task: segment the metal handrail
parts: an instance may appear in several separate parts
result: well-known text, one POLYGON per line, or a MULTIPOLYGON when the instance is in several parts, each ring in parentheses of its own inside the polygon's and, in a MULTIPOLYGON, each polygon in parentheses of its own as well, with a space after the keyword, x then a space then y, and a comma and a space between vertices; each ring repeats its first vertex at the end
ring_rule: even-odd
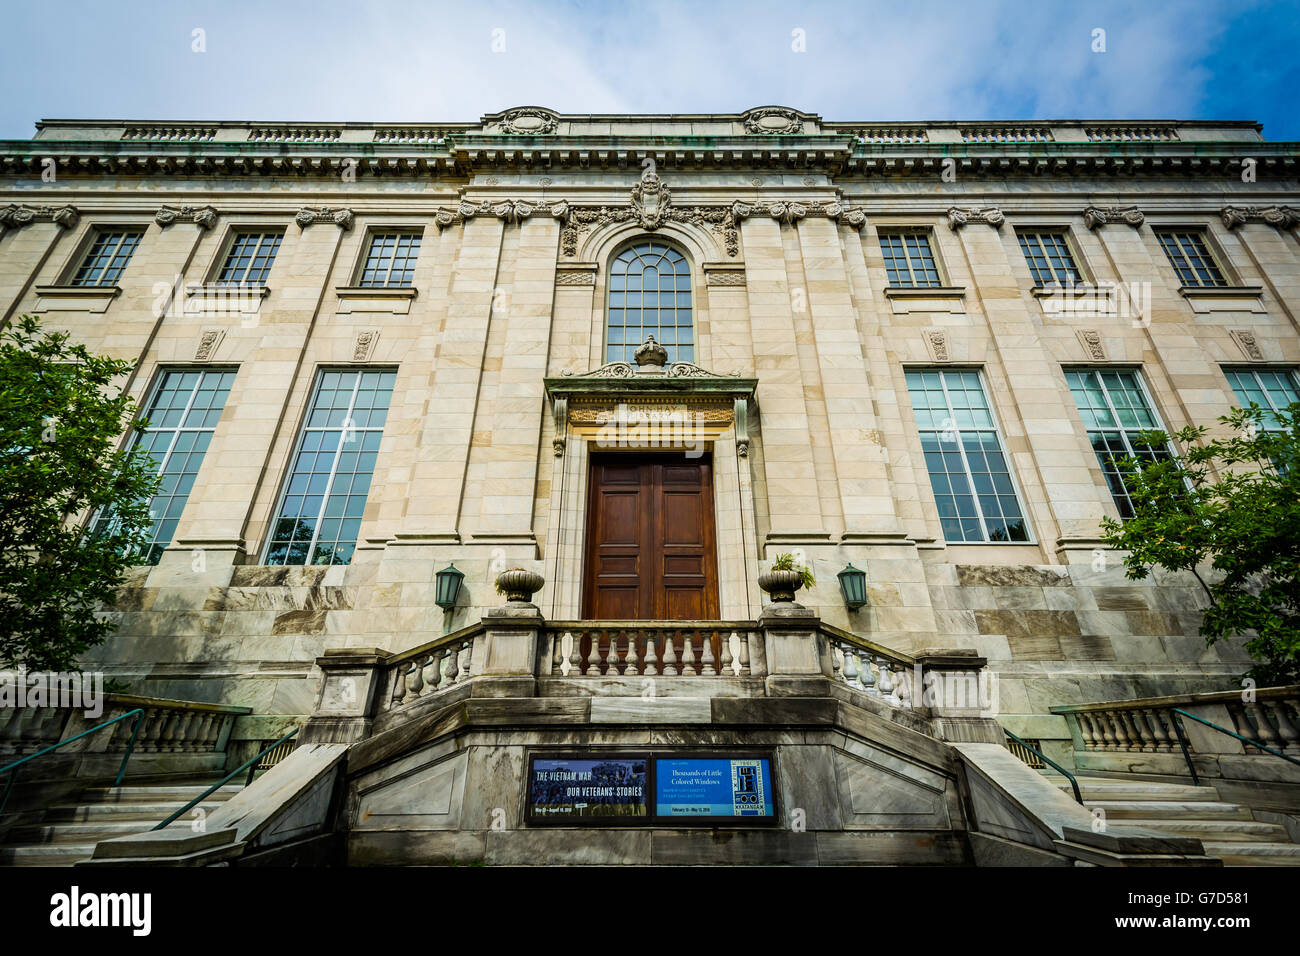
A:
POLYGON ((1005 735, 1041 759, 1047 764, 1067 778, 1070 782, 1075 800, 1082 806, 1084 802, 1075 776, 1045 755, 1005 728, 1003 728, 1005 735))
POLYGON ((153 831, 162 829, 199 804, 221 787, 256 763, 264 756, 281 744, 294 737, 297 733, 299 728, 294 729, 228 774, 201 794, 190 801, 151 829, 153 831))
POLYGON ((1177 708, 1171 708, 1172 712, 1189 718, 1235 738, 1260 750, 1279 757, 1300 767, 1300 761, 1286 754, 1273 749, 1260 742, 1224 728, 1205 719, 1177 708))
POLYGON ((79 739, 134 715, 136 717, 121 764, 113 786, 120 786, 129 759, 132 753, 138 731, 145 712, 143 708, 136 708, 110 720, 88 729, 66 740, 58 742, 19 760, 0 768, 0 773, 8 773, 9 777, 2 797, 0 797, 0 814, 4 811, 20 766, 79 739))

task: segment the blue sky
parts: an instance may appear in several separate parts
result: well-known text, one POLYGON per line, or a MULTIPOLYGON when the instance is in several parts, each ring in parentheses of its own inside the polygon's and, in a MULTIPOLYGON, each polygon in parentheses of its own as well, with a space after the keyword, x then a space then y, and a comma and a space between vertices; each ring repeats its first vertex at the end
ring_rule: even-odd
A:
POLYGON ((736 112, 756 105, 785 104, 838 120, 1097 118, 1254 119, 1270 140, 1299 140, 1300 1, 1079 3, 920 0, 819 3, 644 2, 416 3, 395 0, 131 3, 2 0, 5 41, 1 59, 0 138, 28 138, 42 117, 80 118, 441 121, 468 120, 514 105, 542 105, 566 112, 736 112), (1105 30, 1105 52, 1093 52, 1095 30, 1105 30), (203 30, 205 52, 194 52, 194 30, 203 30))

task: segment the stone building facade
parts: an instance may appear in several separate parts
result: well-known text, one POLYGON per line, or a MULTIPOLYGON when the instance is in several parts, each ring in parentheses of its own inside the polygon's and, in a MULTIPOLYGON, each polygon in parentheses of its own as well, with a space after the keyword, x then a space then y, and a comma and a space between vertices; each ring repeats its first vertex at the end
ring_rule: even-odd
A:
POLYGON ((1104 462, 1128 449, 1137 426, 1207 424, 1249 398, 1279 401, 1300 389, 1300 251, 1296 144, 1267 142, 1252 122, 855 123, 770 106, 734 115, 585 116, 521 107, 462 124, 358 124, 44 121, 32 141, 0 142, 0 301, 6 322, 31 313, 99 352, 138 363, 125 385, 150 416, 169 483, 149 563, 135 568, 114 612, 120 629, 94 658, 135 693, 248 706, 266 716, 311 714, 327 648, 407 650, 472 623, 498 603, 495 574, 519 566, 545 577, 536 602, 546 619, 581 622, 598 616, 754 621, 765 601, 756 579, 778 553, 794 553, 818 579, 799 599, 826 622, 898 652, 971 647, 997 676, 997 717, 1014 732, 1063 747, 1070 733, 1051 705, 1232 688, 1247 659, 1235 646, 1207 647, 1197 633, 1203 593, 1190 576, 1132 582, 1098 538, 1100 519, 1124 508, 1104 462), (614 580, 612 605, 593 604, 602 553, 594 515, 624 479, 663 503, 686 501, 694 542, 649 529, 631 551, 682 562, 667 604, 644 605, 645 581, 614 580), (867 604, 847 608, 836 575, 849 564, 867 573, 867 604), (455 608, 435 604, 435 574, 451 564, 465 575, 455 608), (652 334, 666 351, 646 367, 634 354, 652 334))

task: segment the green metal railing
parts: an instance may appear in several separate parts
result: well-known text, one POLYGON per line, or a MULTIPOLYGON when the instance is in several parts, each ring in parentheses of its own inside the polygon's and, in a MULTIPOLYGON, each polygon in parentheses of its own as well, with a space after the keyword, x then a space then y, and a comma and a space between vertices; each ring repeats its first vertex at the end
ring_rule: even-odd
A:
MULTIPOLYGON (((1179 708, 1170 708, 1172 714, 1191 719, 1222 733, 1226 734, 1263 752, 1276 756, 1300 767, 1300 761, 1286 754, 1268 747, 1261 742, 1244 736, 1179 708)), ((1189 753, 1185 738, 1185 733, 1179 721, 1175 718, 1172 722, 1178 734, 1180 744, 1191 776, 1194 784, 1199 785, 1199 778, 1189 753)))
POLYGON ((204 801, 213 793, 243 772, 254 766, 266 755, 282 744, 296 736, 299 727, 291 731, 228 774, 201 794, 193 799, 173 813, 160 823, 151 828, 152 831, 161 830, 204 801))
POLYGON ((1076 777, 1058 764, 1014 734, 1004 728, 1003 729, 1006 736, 1031 753, 1038 757, 1051 767, 1068 779, 1072 788, 1074 799, 1082 806, 1083 801, 1076 777))
POLYGON ((132 753, 141 722, 145 713, 144 709, 136 708, 67 739, 45 748, 19 760, 0 768, 0 774, 8 773, 8 778, 3 795, 0 799, 0 814, 3 813, 17 776, 17 769, 24 764, 73 742, 119 722, 134 715, 136 718, 113 787, 119 786, 124 776, 127 763, 132 753))

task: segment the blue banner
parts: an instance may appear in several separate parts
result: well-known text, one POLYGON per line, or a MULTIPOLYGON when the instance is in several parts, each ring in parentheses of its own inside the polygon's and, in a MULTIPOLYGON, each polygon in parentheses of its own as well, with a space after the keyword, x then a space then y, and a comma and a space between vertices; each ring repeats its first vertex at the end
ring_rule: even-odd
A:
POLYGON ((774 813, 769 759, 763 758, 723 759, 722 758, 655 758, 655 788, 656 814, 661 817, 772 817, 774 813))
POLYGON ((596 759, 532 759, 527 808, 529 816, 542 820, 626 817, 647 817, 647 759, 643 757, 608 757, 596 759))

